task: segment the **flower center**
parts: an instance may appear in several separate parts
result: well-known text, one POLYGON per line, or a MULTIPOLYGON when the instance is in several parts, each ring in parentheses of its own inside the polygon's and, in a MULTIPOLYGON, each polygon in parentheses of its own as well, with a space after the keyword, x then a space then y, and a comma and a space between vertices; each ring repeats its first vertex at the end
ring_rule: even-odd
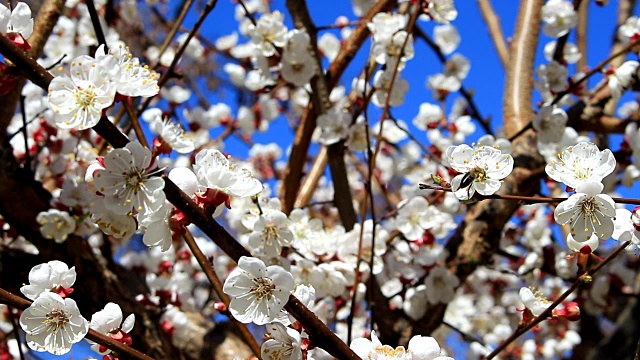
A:
POLYGON ((299 73, 303 71, 305 66, 303 63, 293 62, 291 63, 291 67, 294 73, 299 73))
POLYGON ((483 169, 479 167, 475 167, 469 171, 469 176, 473 178, 476 181, 483 182, 486 178, 486 171, 483 169))
POLYGON ((447 287, 447 284, 442 277, 438 276, 435 276, 433 279, 433 283, 434 287, 441 289, 442 289, 447 287))
POLYGON ((96 96, 94 91, 90 87, 85 89, 77 89, 74 93, 75 100, 78 105, 83 108, 92 107, 96 100, 96 96))
POLYGON ((591 198, 586 199, 582 202, 580 206, 582 211, 585 216, 594 216, 598 209, 598 207, 595 201, 595 198, 591 197, 591 198))
POLYGON ((125 182, 127 187, 135 189, 140 189, 144 184, 144 177, 142 173, 138 171, 133 171, 125 175, 125 182))
POLYGON ((65 324, 69 322, 68 314, 61 310, 55 309, 46 315, 45 324, 48 328, 48 332, 52 331, 55 332, 62 328, 65 324))
POLYGON ((584 180, 588 179, 591 175, 592 169, 589 167, 584 167, 580 161, 576 161, 573 165, 575 173, 575 178, 578 180, 584 180))
POLYGON ((272 291, 275 289, 275 285, 270 278, 253 278, 254 287, 251 288, 250 292, 254 293, 257 297, 257 301, 261 301, 264 298, 270 299, 272 295, 272 291))
POLYGON ((401 345, 394 349, 391 346, 385 345, 374 348, 377 355, 383 355, 385 359, 386 358, 394 359, 395 358, 400 358, 397 356, 401 355, 405 355, 406 351, 401 345))
POLYGON ((265 242, 267 246, 272 246, 275 241, 279 238, 278 230, 277 226, 271 223, 270 223, 265 227, 264 231, 265 237, 265 242))

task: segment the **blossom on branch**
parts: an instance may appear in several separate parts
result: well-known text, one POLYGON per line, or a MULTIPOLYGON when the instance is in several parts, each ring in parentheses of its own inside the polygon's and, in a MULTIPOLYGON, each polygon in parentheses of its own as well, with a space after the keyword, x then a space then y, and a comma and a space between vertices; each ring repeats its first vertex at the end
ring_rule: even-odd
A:
POLYGON ((578 188, 581 185, 592 182, 601 182, 608 175, 613 172, 616 166, 616 161, 612 153, 608 148, 600 152, 596 145, 592 143, 582 142, 574 146, 570 146, 564 149, 561 153, 557 154, 557 159, 546 165, 545 170, 548 175, 554 180, 562 183, 574 189, 578 188))
POLYGON ((21 35, 25 39, 29 38, 33 31, 34 21, 32 18, 32 14, 31 10, 27 4, 23 2, 19 2, 14 5, 13 10, 9 10, 5 5, 0 4, 0 34, 17 33, 21 35))
POLYGON ((282 323, 275 322, 266 326, 268 338, 261 346, 261 355, 264 360, 302 360, 303 358, 301 347, 301 333, 291 328, 285 327, 282 323))
POLYGON ((579 242, 585 242, 594 234, 600 238, 607 239, 613 234, 614 230, 613 218, 616 216, 614 200, 609 196, 601 193, 604 187, 601 183, 586 183, 578 187, 575 194, 559 204, 554 211, 555 221, 562 225, 570 224, 571 234, 574 239, 579 242))
POLYGON ((460 173, 452 179, 452 191, 459 200, 468 200, 472 198, 476 191, 482 195, 491 195, 498 191, 501 185, 501 180, 508 176, 513 169, 514 161, 510 154, 504 154, 498 149, 488 146, 480 146, 476 150, 465 144, 456 147, 452 146, 447 149, 446 155, 450 165, 453 169, 460 173))
POLYGON ((70 77, 65 75, 56 77, 52 80, 49 86, 49 107, 53 110, 55 115, 54 120, 56 125, 63 129, 73 129, 83 130, 95 126, 99 121, 102 115, 102 111, 112 105, 115 97, 116 89, 115 83, 111 81, 108 72, 94 58, 84 55, 74 59, 71 64, 70 77))
MULTIPOLYGON (((133 328, 135 321, 135 315, 131 314, 123 321, 123 315, 120 306, 111 302, 105 305, 104 309, 93 314, 90 323, 90 328, 126 345, 131 345, 132 341, 129 334, 133 328)), ((91 349, 102 355, 111 353, 111 350, 103 345, 94 343, 92 340, 88 342, 92 343, 91 349)))
POLYGON ((371 340, 364 338, 358 338, 351 341, 350 348, 362 359, 409 360, 454 360, 450 357, 441 355, 441 350, 439 345, 435 339, 431 337, 416 335, 411 338, 408 345, 408 350, 401 346, 394 348, 388 345, 383 345, 376 335, 375 331, 371 332, 371 340))
POLYGON ((36 220, 41 226, 40 231, 43 236, 48 239, 54 239, 57 243, 61 243, 65 241, 68 235, 75 231, 76 227, 76 221, 65 211, 61 211, 57 209, 50 209, 44 212, 41 212, 37 215, 36 220))
POLYGON ((243 323, 253 322, 258 325, 263 325, 273 321, 280 315, 281 311, 288 300, 295 283, 292 275, 281 267, 274 265, 267 267, 264 262, 256 258, 242 256, 239 260, 237 267, 230 273, 223 286, 223 291, 233 297, 229 305, 229 309, 233 317, 243 323))
POLYGON ((46 263, 40 264, 33 267, 29 273, 29 284, 21 287, 20 290, 27 298, 34 300, 40 296, 43 292, 52 292, 65 297, 73 291, 72 287, 76 279, 76 274, 75 267, 70 268, 63 262, 55 260, 46 263))
POLYGON ((74 300, 68 298, 64 299, 57 294, 50 292, 44 292, 24 311, 20 317, 20 326, 26 333, 26 342, 30 349, 39 352, 47 352, 57 355, 62 355, 68 353, 71 349, 72 344, 79 342, 84 338, 89 329, 89 325, 86 319, 82 317, 74 300))
POLYGON ((165 195, 163 191, 164 181, 161 177, 154 176, 158 171, 150 150, 145 148, 139 142, 130 142, 123 148, 111 150, 104 158, 104 168, 96 171, 94 175, 94 181, 98 191, 105 196, 104 202, 107 209, 117 214, 125 215, 135 211, 138 215, 138 220, 157 212, 164 203, 165 195))

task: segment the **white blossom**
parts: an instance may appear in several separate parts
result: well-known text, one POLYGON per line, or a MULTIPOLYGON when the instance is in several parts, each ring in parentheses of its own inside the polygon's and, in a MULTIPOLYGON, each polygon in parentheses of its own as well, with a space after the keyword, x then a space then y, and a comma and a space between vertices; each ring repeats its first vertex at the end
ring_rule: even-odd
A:
POLYGON ((493 147, 485 146, 481 146, 474 150, 465 143, 456 147, 450 146, 446 152, 450 166, 460 174, 455 176, 451 182, 454 193, 457 198, 461 200, 466 200, 471 198, 476 191, 482 195, 491 195, 498 191, 501 185, 500 181, 509 175, 513 168, 513 158, 508 154, 502 154, 500 150, 493 147))
POLYGON ((24 39, 28 39, 33 31, 34 21, 32 18, 32 14, 31 10, 27 4, 23 2, 17 2, 11 12, 4 4, 0 4, 0 34, 15 33, 19 33, 24 39))
POLYGON ((447 356, 442 356, 440 347, 435 338, 417 335, 412 337, 409 342, 407 350, 402 345, 395 348, 388 345, 383 345, 378 338, 374 330, 371 333, 371 340, 364 338, 359 338, 355 339, 351 342, 350 347, 361 359, 395 360, 454 360, 447 356))
POLYGON ((539 142, 548 143, 558 143, 561 141, 568 118, 567 114, 563 109, 553 105, 547 105, 542 107, 532 122, 533 128, 538 132, 537 137, 539 142))
POLYGON ((574 146, 570 146, 564 149, 561 153, 557 154, 557 159, 546 165, 545 170, 548 175, 554 180, 562 183, 574 189, 585 183, 596 182, 601 182, 608 175, 613 172, 616 166, 616 161, 612 152, 608 149, 600 151, 594 143, 581 142, 574 146))
POLYGON ((116 86, 105 69, 91 57, 84 55, 76 58, 72 61, 70 70, 71 76, 57 76, 50 82, 48 95, 49 99, 49 106, 55 114, 54 120, 57 126, 64 129, 75 128, 81 130, 95 126, 99 121, 102 115, 102 111, 113 103, 116 91, 116 86))
POLYGON ((139 142, 130 142, 123 148, 111 150, 104 158, 104 169, 97 170, 94 176, 94 181, 97 188, 104 196, 104 202, 107 209, 117 214, 128 214, 135 210, 138 214, 140 220, 157 211, 164 204, 165 196, 163 191, 164 181, 161 177, 153 176, 157 169, 151 151, 145 148, 139 142))
POLYGON ((407 80, 400 77, 401 75, 400 71, 397 72, 393 84, 393 88, 391 89, 392 84, 391 83, 394 73, 394 69, 388 69, 386 70, 380 70, 375 74, 373 86, 375 91, 371 100, 373 104, 379 107, 384 107, 387 101, 389 102, 389 106, 399 106, 403 104, 405 95, 409 88, 409 84, 407 80), (386 97, 390 97, 388 101, 386 97))
POLYGON ((638 61, 626 61, 619 67, 615 70, 611 76, 609 76, 608 84, 611 94, 614 99, 618 99, 622 94, 622 92, 630 87, 635 81, 640 64, 638 61))
POLYGON ((158 74, 145 65, 141 65, 139 59, 131 54, 128 47, 121 44, 117 47, 113 48, 106 52, 103 44, 96 50, 96 61, 102 65, 108 72, 116 87, 116 91, 122 95, 135 97, 139 96, 144 97, 156 96, 160 89, 157 83, 159 78, 158 74))
POLYGON ((69 234, 73 233, 76 228, 76 221, 65 211, 61 211, 57 209, 50 209, 44 212, 41 212, 37 215, 36 220, 40 225, 40 231, 43 236, 48 239, 54 239, 57 243, 61 243, 65 241, 69 234))
POLYGON ((79 342, 84 338, 89 329, 89 325, 86 319, 82 317, 74 300, 68 298, 64 299, 57 294, 50 292, 44 292, 20 315, 20 326, 26 333, 26 342, 30 349, 38 352, 42 352, 46 351, 55 355, 62 355, 68 353, 71 349, 72 344, 79 342))
POLYGON ((254 322, 258 325, 264 325, 276 319, 287 302, 294 287, 294 280, 291 274, 279 266, 274 265, 267 267, 260 259, 242 256, 239 260, 237 267, 230 273, 223 286, 223 291, 233 297, 228 308, 235 319, 241 322, 246 323, 254 322))
POLYGON ((268 57, 273 55, 277 52, 275 46, 280 48, 284 46, 286 42, 287 27, 283 23, 284 15, 278 11, 274 11, 272 12, 263 14, 257 22, 256 26, 250 25, 249 29, 249 33, 252 39, 254 45, 262 55, 268 57))
POLYGON ((451 54, 452 52, 456 50, 461 40, 460 36, 455 26, 449 24, 444 25, 439 25, 434 27, 434 34, 433 39, 434 41, 445 55, 451 54))
POLYGON ((285 214, 276 210, 266 212, 258 218, 253 227, 253 231, 249 237, 249 246, 260 254, 269 257, 277 257, 284 246, 290 245, 294 238, 294 236, 289 226, 289 220, 285 214))
POLYGON ((286 327, 280 323, 275 322, 270 324, 266 325, 266 329, 268 336, 268 340, 263 343, 261 347, 261 355, 264 360, 302 360, 301 339, 301 334, 296 330, 286 327))
POLYGON ((570 1, 564 0, 549 0, 542 8, 541 16, 544 22, 543 31, 547 36, 558 38, 569 32, 569 30, 576 26, 578 17, 573 5, 570 1))
POLYGON ((558 205, 554 212, 555 221, 563 225, 569 224, 572 236, 576 241, 581 242, 587 241, 593 234, 604 239, 608 238, 614 233, 613 217, 615 217, 615 204, 611 197, 605 194, 600 193, 604 186, 600 183, 586 183, 576 187, 576 193, 558 205))
MULTIPOLYGON (((131 314, 123 321, 123 316, 122 311, 119 305, 111 302, 108 302, 103 309, 93 314, 90 323, 90 328, 104 335, 112 337, 126 343, 126 339, 133 328, 135 321, 135 315, 131 314)), ((92 344, 91 349, 102 355, 111 353, 111 350, 102 345, 89 341, 92 344)))
POLYGON ((430 0, 428 3, 428 15, 435 21, 443 24, 447 24, 457 18, 458 13, 454 5, 454 0, 430 0))
POLYGON ((538 316, 548 308, 552 303, 540 295, 538 291, 534 295, 534 292, 529 288, 524 287, 520 289, 519 295, 521 301, 527 309, 529 309, 534 316, 538 316))
POLYGON ((443 303, 444 305, 448 303, 454 298, 455 290, 460 283, 460 281, 456 275, 452 273, 445 267, 435 267, 429 271, 429 273, 424 282, 427 288, 427 299, 429 303, 434 304, 443 303))
POLYGON ((29 284, 21 287, 20 290, 28 299, 35 300, 44 292, 53 292, 59 294, 68 294, 72 292, 68 290, 72 287, 76 279, 76 274, 75 267, 70 268, 63 262, 55 260, 34 266, 29 273, 29 284))

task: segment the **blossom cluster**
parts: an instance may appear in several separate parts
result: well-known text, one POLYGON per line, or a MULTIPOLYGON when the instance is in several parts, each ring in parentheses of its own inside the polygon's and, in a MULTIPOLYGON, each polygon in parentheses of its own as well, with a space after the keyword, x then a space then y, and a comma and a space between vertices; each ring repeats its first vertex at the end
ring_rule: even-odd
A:
MULTIPOLYGON (((51 193, 49 208, 36 216, 41 236, 63 247, 76 240, 88 242, 97 260, 126 268, 126 273, 143 279, 145 287, 136 287, 136 301, 159 318, 159 328, 183 351, 196 335, 208 332, 220 315, 266 329, 260 355, 265 359, 326 359, 331 355, 319 348, 305 326, 286 310, 293 296, 325 323, 363 359, 449 359, 443 342, 460 334, 471 343, 466 358, 484 357, 520 328, 541 319, 533 335, 503 353, 510 358, 561 358, 581 342, 580 314, 610 316, 614 294, 629 292, 634 283, 633 262, 615 261, 588 285, 584 274, 608 252, 608 238, 640 245, 640 209, 624 210, 615 193, 617 184, 632 186, 640 177, 640 132, 636 121, 629 121, 619 152, 603 148, 603 143, 571 121, 569 107, 589 101, 581 72, 570 76, 571 67, 582 58, 578 46, 561 40, 577 25, 578 13, 569 0, 548 0, 541 9, 542 33, 553 40, 544 46, 545 61, 536 66, 534 86, 540 101, 525 138, 507 136, 479 114, 472 91, 463 86, 471 69, 469 58, 457 51, 462 39, 455 22, 459 13, 452 0, 408 1, 406 12, 394 9, 363 18, 376 1, 352 0, 355 22, 343 16, 326 29, 308 32, 298 24, 290 30, 288 15, 257 0, 234 5, 238 28, 212 42, 181 32, 164 47, 122 40, 144 22, 135 2, 126 0, 115 10, 98 2, 98 11, 116 10, 118 22, 102 24, 107 44, 99 44, 86 3, 69 1, 38 61, 55 75, 46 93, 30 82, 24 88, 25 114, 16 114, 8 129, 15 158, 51 193), (330 66, 343 54, 356 26, 371 33, 365 52, 369 60, 361 74, 318 94, 330 66), (251 255, 233 259, 193 224, 193 220, 166 199, 174 183, 183 193, 180 201, 200 208, 234 237, 251 255), (408 122, 393 116, 410 101, 411 67, 416 61, 420 34, 428 39, 443 65, 424 79, 427 91, 408 122), (481 222, 499 221, 488 198, 503 200, 529 172, 541 191, 510 207, 515 211, 502 230, 485 234, 481 222), (407 347, 386 345, 380 319, 387 315, 399 327, 425 323, 439 310, 449 328, 409 339, 407 347), (103 121, 113 122, 132 141, 115 149, 89 129, 103 121), (211 264, 230 303, 213 293, 206 272, 194 255, 194 243, 211 264), (335 198, 335 187, 346 187, 359 217, 350 225, 335 198), (344 152, 345 180, 321 170, 335 148, 344 152), (238 101, 207 94, 218 83, 234 88, 238 101), (550 310, 550 306, 577 278, 586 285, 550 310), (286 119, 296 133, 295 144, 287 149, 281 128, 286 119), (317 156, 294 153, 307 135, 317 156), (493 241, 484 245, 467 241, 474 231, 493 241), (541 169, 528 169, 527 159, 546 159, 541 169), (536 197, 549 191, 552 205, 536 203, 536 197), (295 156, 301 159, 299 179, 291 175, 295 156), (286 195, 299 182, 294 202, 286 195), (440 186, 423 189, 419 185, 435 181, 440 186), (463 217, 486 211, 469 223, 463 217), (245 157, 235 145, 248 146, 245 157), (373 304, 389 311, 382 315, 373 304)), ((87 322, 71 296, 76 270, 57 260, 34 267, 21 292, 34 303, 19 317, 30 350, 65 354, 92 329, 130 346, 134 315, 124 318, 121 307, 110 302, 87 322)), ((20 2, 10 11, 0 5, 0 32, 25 49, 34 26, 29 7, 20 2)), ((631 59, 606 70, 600 89, 616 102, 637 85, 639 64, 631 59)), ((37 254, 38 249, 2 219, 2 244, 37 254)), ((640 20, 631 18, 618 29, 617 38, 626 45, 640 36, 640 20)), ((638 101, 623 104, 618 115, 624 120, 638 120, 638 101)), ((92 349, 109 359, 110 349, 94 343, 92 349)), ((0 91, 13 86, 0 72, 0 91)))
MULTIPOLYGON (((103 310, 96 312, 92 317, 90 323, 82 316, 75 301, 67 296, 74 292, 72 287, 76 280, 75 266, 70 268, 63 262, 55 260, 47 263, 40 264, 33 267, 29 274, 29 284, 24 286, 20 289, 23 294, 33 302, 20 316, 19 322, 22 329, 26 334, 26 343, 29 348, 37 352, 48 352, 55 355, 62 355, 71 351, 72 345, 81 341, 91 329, 108 336, 127 345, 132 345, 130 333, 134 324, 134 314, 129 315, 123 322, 121 309, 117 304, 108 303, 103 310)), ((108 359, 112 358, 106 355, 112 352, 103 345, 94 344, 91 348, 108 359)))

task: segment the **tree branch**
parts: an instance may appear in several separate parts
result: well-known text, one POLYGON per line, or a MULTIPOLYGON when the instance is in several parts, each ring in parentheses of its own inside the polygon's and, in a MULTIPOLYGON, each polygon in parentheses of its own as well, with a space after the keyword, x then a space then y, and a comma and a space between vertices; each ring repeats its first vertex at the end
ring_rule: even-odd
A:
MULTIPOLYGON (((319 114, 313 103, 310 103, 301 118, 300 123, 293 141, 292 148, 287 167, 285 171, 280 195, 285 213, 289 213, 294 207, 303 173, 303 169, 306 161, 312 134, 316 127, 316 119, 319 114)), ((376 2, 366 15, 362 18, 362 22, 355 28, 328 69, 325 75, 329 91, 336 86, 341 76, 369 35, 370 31, 367 27, 367 23, 372 19, 374 15, 382 11, 389 9, 394 2, 393 0, 381 0, 376 2)))
MULTIPOLYGON (((311 97, 312 103, 318 115, 325 114, 331 106, 329 99, 330 87, 327 80, 323 74, 321 59, 317 47, 317 31, 308 11, 306 1, 302 0, 287 0, 286 4, 297 28, 306 30, 311 39, 312 54, 316 63, 316 75, 312 78, 310 82, 312 90, 311 97)), ((330 168, 334 191, 334 203, 340 216, 343 225, 347 231, 353 227, 357 219, 353 204, 344 158, 344 142, 340 141, 327 147, 327 157, 330 168)))
POLYGON ((544 0, 522 0, 520 5, 514 37, 509 53, 510 64, 507 68, 507 76, 503 102, 503 114, 505 133, 505 137, 509 138, 528 123, 533 117, 532 105, 533 73, 533 68, 538 39, 541 17, 541 10, 544 0))
POLYGON ((492 40, 498 56, 504 68, 508 68, 509 51, 501 26, 499 17, 496 14, 490 1, 491 0, 476 0, 483 18, 488 28, 490 36, 492 40))

